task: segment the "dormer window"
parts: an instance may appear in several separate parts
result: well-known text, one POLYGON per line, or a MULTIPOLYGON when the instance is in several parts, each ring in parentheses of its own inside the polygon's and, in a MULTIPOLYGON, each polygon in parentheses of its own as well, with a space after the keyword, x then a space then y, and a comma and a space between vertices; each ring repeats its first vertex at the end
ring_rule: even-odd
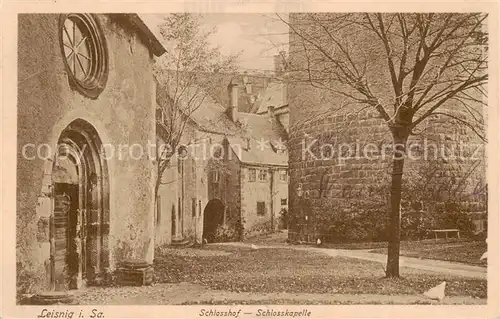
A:
POLYGON ((246 146, 245 150, 249 151, 250 149, 251 151, 251 140, 250 138, 246 138, 246 146))
POLYGON ((283 154, 286 150, 286 146, 284 142, 280 139, 273 141, 270 142, 272 148, 275 153, 283 154))

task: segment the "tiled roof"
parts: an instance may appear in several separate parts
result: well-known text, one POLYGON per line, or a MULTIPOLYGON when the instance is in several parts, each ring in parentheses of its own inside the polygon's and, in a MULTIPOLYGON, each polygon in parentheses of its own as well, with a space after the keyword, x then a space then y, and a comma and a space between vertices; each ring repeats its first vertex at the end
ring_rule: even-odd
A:
POLYGON ((226 109, 212 98, 211 96, 207 94, 201 106, 191 113, 191 119, 198 125, 201 130, 209 131, 215 133, 232 135, 240 133, 240 128, 233 122, 229 118, 226 113, 226 109))
POLYGON ((165 43, 161 40, 162 38, 157 30, 157 26, 152 23, 147 15, 141 14, 129 14, 130 19, 146 37, 148 43, 156 56, 160 56, 166 52, 166 48, 165 43))
POLYGON ((238 109, 242 112, 251 112, 254 104, 258 97, 264 90, 268 82, 268 78, 261 76, 257 76, 250 74, 247 75, 236 73, 229 74, 217 73, 211 73, 204 76, 208 78, 203 84, 207 91, 223 106, 227 105, 229 101, 227 90, 227 85, 231 82, 238 85, 238 109), (246 75, 248 81, 252 85, 246 85, 244 79, 246 75))
POLYGON ((271 82, 268 86, 256 101, 253 109, 255 113, 260 114, 266 113, 270 105, 276 108, 283 106, 287 104, 285 92, 286 88, 283 83, 275 82, 271 82))
POLYGON ((261 164, 272 165, 280 165, 284 166, 288 165, 288 153, 286 146, 287 135, 284 129, 279 122, 271 119, 265 115, 260 115, 248 113, 239 113, 238 115, 247 135, 230 136, 228 139, 232 148, 239 158, 242 163, 261 165, 261 164))
MULTIPOLYGON (((249 164, 262 165, 277 165, 284 166, 288 165, 288 153, 286 149, 287 134, 282 125, 277 121, 269 118, 267 114, 261 115, 250 113, 238 112, 236 123, 230 120, 226 112, 226 108, 215 100, 208 94, 206 94, 200 107, 195 110, 190 114, 190 118, 197 126, 202 131, 219 134, 226 137, 241 162, 249 164)), ((190 88, 187 92, 201 92, 199 87, 195 88, 190 88)), ((160 105, 163 103, 158 101, 160 105)))

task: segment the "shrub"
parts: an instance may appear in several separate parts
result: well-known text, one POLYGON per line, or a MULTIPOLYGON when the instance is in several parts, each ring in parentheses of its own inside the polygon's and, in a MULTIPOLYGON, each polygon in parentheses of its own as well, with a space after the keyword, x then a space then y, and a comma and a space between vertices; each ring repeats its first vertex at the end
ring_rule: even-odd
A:
POLYGON ((283 208, 280 213, 279 220, 279 228, 282 229, 288 229, 288 210, 285 208, 283 208))
POLYGON ((215 232, 214 237, 214 242, 226 242, 234 240, 237 236, 237 233, 235 227, 232 227, 226 224, 227 225, 218 225, 215 232))
POLYGON ((437 227, 442 228, 456 228, 458 229, 467 236, 471 236, 473 233, 475 228, 471 220, 467 214, 459 211, 453 212, 445 212, 438 215, 437 220, 437 227))
POLYGON ((270 233, 272 231, 271 222, 272 221, 267 220, 262 222, 261 222, 254 225, 250 228, 245 230, 245 237, 252 237, 258 235, 270 233))
POLYGON ((239 218, 236 222, 235 227, 235 235, 238 237, 234 239, 236 239, 239 241, 243 240, 244 236, 244 226, 246 222, 244 218, 242 216, 240 220, 239 218))
POLYGON ((368 210, 355 214, 342 214, 342 217, 337 218, 329 225, 327 232, 327 241, 338 242, 351 242, 374 241, 381 241, 386 240, 387 213, 379 210, 368 210))
POLYGON ((436 221, 435 220, 435 216, 431 213, 427 211, 413 211, 403 211, 401 215, 401 235, 402 239, 424 239, 429 229, 435 228, 436 221))

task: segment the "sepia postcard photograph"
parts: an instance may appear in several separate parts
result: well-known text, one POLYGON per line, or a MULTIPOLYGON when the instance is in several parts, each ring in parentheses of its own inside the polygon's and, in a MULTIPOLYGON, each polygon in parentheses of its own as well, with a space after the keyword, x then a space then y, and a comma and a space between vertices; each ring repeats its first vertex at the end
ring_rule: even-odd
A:
POLYGON ((2 12, 2 301, 1 318, 318 318, 345 317, 500 318, 499 298, 498 237, 498 8, 496 3, 423 3, 416 5, 363 3, 311 5, 301 1, 255 2, 241 0, 233 3, 211 2, 165 4, 110 1, 106 3, 51 1, 4 2, 2 12))

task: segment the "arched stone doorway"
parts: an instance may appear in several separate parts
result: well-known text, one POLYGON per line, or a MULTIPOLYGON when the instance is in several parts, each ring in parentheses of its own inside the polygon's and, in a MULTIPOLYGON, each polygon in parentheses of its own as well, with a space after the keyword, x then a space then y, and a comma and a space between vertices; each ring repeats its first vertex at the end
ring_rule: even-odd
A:
POLYGON ((216 231, 218 226, 223 224, 224 220, 224 213, 225 207, 222 201, 218 199, 211 199, 207 204, 204 210, 203 231, 203 239, 205 239, 209 242, 214 242, 215 240, 216 231))
POLYGON ((109 184, 107 167, 101 141, 95 128, 89 122, 79 119, 69 124, 62 132, 59 138, 57 153, 53 167, 52 177, 54 204, 54 209, 50 232, 51 236, 52 275, 51 280, 56 290, 78 289, 87 284, 92 284, 104 274, 109 266, 108 236, 109 232, 109 184))

